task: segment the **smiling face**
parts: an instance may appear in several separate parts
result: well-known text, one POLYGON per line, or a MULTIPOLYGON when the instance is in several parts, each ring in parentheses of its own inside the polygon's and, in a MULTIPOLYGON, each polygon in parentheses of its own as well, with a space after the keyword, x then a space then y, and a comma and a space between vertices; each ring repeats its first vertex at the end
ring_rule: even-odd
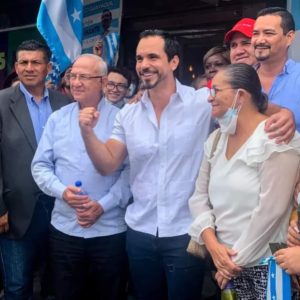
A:
POLYGON ((119 73, 114 72, 110 72, 107 77, 107 82, 104 89, 105 94, 107 99, 112 102, 118 102, 124 99, 128 91, 128 81, 124 76, 119 73))
POLYGON ((217 118, 219 118, 223 116, 230 107, 231 107, 236 94, 236 90, 232 88, 228 82, 226 75, 226 73, 222 70, 221 69, 215 76, 212 81, 212 87, 216 94, 212 96, 212 92, 208 99, 208 100, 211 104, 212 108, 212 117, 217 118))
POLYGON ((165 83, 169 80, 174 80, 173 72, 177 67, 179 62, 179 58, 175 55, 169 62, 164 47, 165 43, 163 38, 159 36, 149 36, 144 38, 139 41, 136 52, 136 69, 137 73, 141 80, 145 89, 152 89, 158 87, 163 88, 165 83))
POLYGON ((77 59, 73 65, 71 70, 70 77, 71 75, 70 82, 71 92, 75 100, 79 103, 81 107, 92 106, 97 105, 101 98, 102 94, 102 84, 104 84, 106 80, 106 76, 101 76, 100 67, 100 63, 95 59, 91 57, 87 56, 82 56, 77 59))
POLYGON ((275 62, 280 61, 287 56, 287 51, 293 40, 294 34, 292 30, 285 35, 281 26, 281 17, 276 15, 267 15, 258 17, 255 23, 252 40, 252 44, 255 50, 255 55, 258 61, 263 61, 270 60, 275 62))
POLYGON ((15 69, 19 79, 24 85, 28 90, 32 90, 34 88, 44 88, 45 83, 45 79, 48 73, 51 69, 50 63, 45 59, 44 52, 39 50, 34 51, 20 50, 17 55, 17 60, 15 64, 15 69))
POLYGON ((249 65, 254 65, 257 61, 254 54, 254 49, 251 43, 251 39, 247 37, 241 33, 237 32, 235 32, 232 37, 231 41, 230 42, 230 57, 231 63, 235 64, 236 63, 245 63, 249 65))
POLYGON ((207 59, 204 66, 206 78, 209 80, 213 78, 219 70, 221 70, 224 66, 228 64, 222 56, 221 54, 214 54, 207 58, 207 59))

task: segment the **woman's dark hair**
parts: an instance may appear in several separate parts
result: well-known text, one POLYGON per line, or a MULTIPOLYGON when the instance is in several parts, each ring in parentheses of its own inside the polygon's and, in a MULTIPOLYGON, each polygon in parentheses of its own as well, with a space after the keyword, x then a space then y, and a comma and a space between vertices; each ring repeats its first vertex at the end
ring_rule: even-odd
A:
POLYGON ((223 71, 227 77, 226 79, 233 89, 243 89, 247 91, 251 96, 252 100, 256 107, 257 107, 258 111, 262 113, 266 111, 268 104, 268 98, 266 94, 262 92, 262 87, 257 73, 253 67, 247 64, 241 63, 236 64, 232 64, 224 67, 223 71))

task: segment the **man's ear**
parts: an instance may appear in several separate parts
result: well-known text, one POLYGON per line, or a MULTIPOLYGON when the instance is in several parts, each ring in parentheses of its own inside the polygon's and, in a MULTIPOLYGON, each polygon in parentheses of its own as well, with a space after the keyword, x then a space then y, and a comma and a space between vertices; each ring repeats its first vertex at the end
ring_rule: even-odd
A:
POLYGON ((101 80, 100 78, 102 84, 102 88, 106 87, 107 81, 107 76, 102 76, 101 80))
POLYGON ((47 66, 47 70, 48 74, 51 72, 52 68, 52 63, 50 62, 48 62, 47 66))
POLYGON ((175 71, 177 68, 179 64, 179 60, 180 62, 178 55, 174 55, 174 56, 170 61, 170 63, 169 61, 172 71, 175 71))
POLYGON ((295 32, 294 30, 290 30, 286 35, 286 37, 288 41, 288 46, 289 46, 291 45, 295 38, 295 32))

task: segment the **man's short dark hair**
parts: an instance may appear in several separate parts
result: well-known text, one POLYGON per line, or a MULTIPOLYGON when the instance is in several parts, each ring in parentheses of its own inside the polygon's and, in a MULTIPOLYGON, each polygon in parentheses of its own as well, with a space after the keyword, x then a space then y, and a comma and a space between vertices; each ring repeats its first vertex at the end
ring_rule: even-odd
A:
POLYGON ((108 72, 108 76, 110 72, 111 73, 116 73, 122 75, 127 81, 127 87, 129 87, 132 81, 132 74, 129 69, 128 69, 125 67, 109 67, 108 72))
POLYGON ((51 58, 51 52, 49 47, 44 43, 40 42, 36 40, 25 40, 27 41, 23 41, 18 47, 16 51, 16 57, 18 57, 18 53, 21 51, 41 51, 44 53, 44 57, 47 63, 48 62, 49 62, 51 58))
POLYGON ((160 37, 165 41, 164 50, 167 55, 168 59, 169 62, 176 54, 180 59, 180 45, 176 38, 171 36, 170 34, 165 31, 157 29, 149 29, 151 30, 146 30, 140 33, 139 38, 140 40, 147 37, 152 36, 158 36, 160 37))
POLYGON ((286 34, 290 31, 295 31, 295 24, 293 16, 287 9, 280 7, 267 7, 269 8, 265 8, 259 11, 257 15, 257 18, 262 16, 271 15, 280 16, 281 18, 281 26, 283 30, 283 33, 286 34))

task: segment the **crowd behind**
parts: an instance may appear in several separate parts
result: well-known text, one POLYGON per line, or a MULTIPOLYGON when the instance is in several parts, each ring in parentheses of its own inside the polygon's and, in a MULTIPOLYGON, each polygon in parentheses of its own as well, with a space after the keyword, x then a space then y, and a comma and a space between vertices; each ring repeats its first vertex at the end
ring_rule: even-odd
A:
POLYGON ((44 299, 71 300, 89 299, 120 300, 129 298, 145 300, 182 300, 219 299, 222 290, 233 286, 238 298, 243 300, 266 299, 268 287, 270 260, 275 260, 291 286, 291 294, 278 299, 298 298, 300 267, 300 235, 297 221, 298 195, 300 188, 299 168, 300 162, 300 64, 288 58, 288 50, 295 37, 295 24, 292 15, 284 8, 270 7, 259 11, 256 19, 242 18, 226 33, 223 44, 212 48, 203 57, 204 74, 197 77, 189 87, 181 84, 173 75, 180 62, 180 46, 177 40, 162 30, 146 30, 141 33, 136 50, 136 78, 131 69, 107 65, 96 45, 93 54, 81 54, 64 73, 58 86, 51 85, 46 79, 51 69, 51 53, 47 45, 34 40, 23 41, 16 50, 15 71, 7 78, 5 89, 0 91, 0 250, 4 300, 32 300, 34 275, 38 272, 41 283, 41 295, 44 299), (206 249, 206 255, 200 258, 186 252, 190 242, 206 249), (213 285, 213 295, 206 294, 213 285))

